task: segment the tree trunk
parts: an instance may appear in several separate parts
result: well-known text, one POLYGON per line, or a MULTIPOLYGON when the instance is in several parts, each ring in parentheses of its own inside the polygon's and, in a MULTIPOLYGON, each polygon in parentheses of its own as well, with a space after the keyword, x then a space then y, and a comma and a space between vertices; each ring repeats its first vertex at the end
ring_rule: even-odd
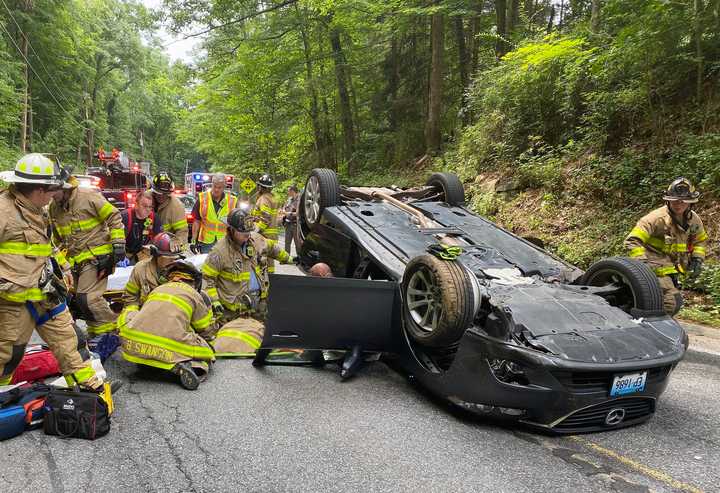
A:
POLYGON ((479 57, 479 43, 476 37, 479 31, 480 15, 476 14, 470 19, 468 36, 469 42, 470 64, 470 77, 472 78, 477 70, 479 57))
POLYGON ((498 37, 495 44, 495 50, 497 59, 502 58, 507 51, 507 45, 505 41, 506 35, 506 20, 507 4, 506 0, 495 0, 496 20, 496 33, 498 37))
MULTIPOLYGON (((340 108, 341 123, 343 131, 344 157, 345 161, 350 161, 353 156, 355 140, 352 111, 345 66, 346 62, 341 44, 339 30, 333 27, 330 32, 330 43, 332 48, 335 70, 340 108)), ((351 174, 350 166, 347 173, 351 174)))
POLYGON ((462 90, 461 101, 462 123, 464 127, 468 122, 468 116, 465 110, 467 103, 467 98, 466 93, 469 86, 469 58, 466 46, 465 30, 462 17, 456 16, 453 23, 458 51, 458 64, 459 74, 462 90))
MULTIPOLYGON (((316 83, 313 72, 312 54, 309 41, 305 27, 305 18, 303 17, 300 22, 299 28, 303 44, 303 51, 305 64, 306 78, 306 90, 308 94, 310 102, 310 116, 313 129, 316 153, 321 166, 335 169, 335 163, 329 148, 327 136, 324 134, 320 118, 316 83)), ((299 10, 296 4, 295 9, 299 17, 299 10)))
POLYGON ((590 25, 592 33, 597 34, 600 28, 601 4, 601 0, 592 0, 591 9, 591 20, 590 25))
POLYGON ((704 5, 702 0, 694 0, 694 36, 696 56, 696 99, 699 104, 702 99, 702 89, 704 77, 704 57, 702 47, 702 42, 703 28, 702 21, 704 10, 704 5))
POLYGON ((33 122, 33 111, 32 96, 32 92, 30 87, 28 87, 28 92, 27 96, 28 102, 28 113, 27 111, 28 119, 28 127, 27 146, 28 152, 33 152, 33 135, 34 131, 33 122))
POLYGON ((398 121, 397 114, 395 107, 397 100, 397 94, 400 83, 400 75, 399 71, 400 59, 399 43, 395 35, 392 36, 390 50, 386 62, 387 94, 387 114, 389 126, 391 131, 396 131, 398 127, 398 121))
POLYGON ((433 13, 431 20, 431 66, 429 86, 428 105, 428 115, 426 125, 426 151, 430 154, 437 152, 441 149, 442 84, 443 66, 444 36, 444 18, 442 13, 433 13))
POLYGON ((554 5, 551 5, 549 10, 548 21, 546 32, 548 34, 552 33, 554 23, 555 13, 555 9, 554 5))
POLYGON ((507 3, 506 30, 506 33, 508 36, 512 34, 519 22, 519 0, 508 0, 507 3))
POLYGON ((20 145, 22 153, 25 154, 27 150, 28 124, 29 102, 29 67, 26 61, 28 56, 28 41, 25 35, 21 34, 20 44, 23 57, 23 80, 24 84, 22 116, 21 119, 20 145))

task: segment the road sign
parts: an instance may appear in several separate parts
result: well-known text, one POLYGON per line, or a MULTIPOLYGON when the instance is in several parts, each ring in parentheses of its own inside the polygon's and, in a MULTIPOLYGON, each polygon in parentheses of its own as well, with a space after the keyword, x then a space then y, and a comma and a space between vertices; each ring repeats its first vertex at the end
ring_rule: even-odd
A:
POLYGON ((245 178, 240 184, 240 188, 245 191, 246 194, 250 194, 256 187, 256 185, 254 181, 249 178, 245 178))

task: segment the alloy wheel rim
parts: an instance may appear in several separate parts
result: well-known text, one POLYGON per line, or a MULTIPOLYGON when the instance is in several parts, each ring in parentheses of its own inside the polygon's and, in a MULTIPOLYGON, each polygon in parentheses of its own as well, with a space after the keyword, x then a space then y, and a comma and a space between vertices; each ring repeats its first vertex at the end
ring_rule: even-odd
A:
POLYGON ((427 270, 421 269, 413 273, 408 284, 406 296, 406 301, 409 312, 413 320, 419 329, 427 333, 431 333, 437 329, 442 313, 442 306, 440 296, 439 287, 436 285, 434 276, 427 270))
POLYGON ((320 188, 318 179, 314 176, 311 176, 307 183, 305 191, 304 207, 305 217, 309 223, 314 224, 318 221, 320 214, 320 188))

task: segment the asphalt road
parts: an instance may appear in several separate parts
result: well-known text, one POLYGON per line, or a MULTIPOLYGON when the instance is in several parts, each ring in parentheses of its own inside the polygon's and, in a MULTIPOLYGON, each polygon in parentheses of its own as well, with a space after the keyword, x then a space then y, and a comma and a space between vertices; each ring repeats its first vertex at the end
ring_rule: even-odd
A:
POLYGON ((653 419, 645 425, 613 432, 560 438, 543 436, 521 429, 506 428, 453 413, 443 405, 430 399, 381 362, 369 365, 352 381, 341 382, 335 369, 272 367, 257 370, 246 360, 220 360, 208 381, 196 392, 185 391, 170 377, 113 359, 107 367, 110 374, 126 382, 116 396, 116 409, 110 434, 96 441, 63 440, 34 431, 0 444, 0 492, 53 491, 444 491, 571 492, 720 491, 720 356, 692 351, 678 367, 653 419))

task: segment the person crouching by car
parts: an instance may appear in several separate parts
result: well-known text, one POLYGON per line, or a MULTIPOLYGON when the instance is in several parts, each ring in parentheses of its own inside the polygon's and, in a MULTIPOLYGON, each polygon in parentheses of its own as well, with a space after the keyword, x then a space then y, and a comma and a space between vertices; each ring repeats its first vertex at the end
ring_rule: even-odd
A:
POLYGON ((126 325, 120 326, 120 334, 122 341, 122 356, 126 361, 169 371, 179 376, 180 384, 188 390, 195 390, 206 378, 215 359, 215 354, 209 343, 215 335, 216 328, 209 300, 201 291, 202 275, 189 261, 177 260, 170 265, 167 272, 168 282, 152 290, 139 312, 126 325))
POLYGON ((151 243, 153 237, 163 231, 162 225, 160 221, 156 221, 155 214, 153 210, 153 195, 151 191, 146 191, 136 196, 134 207, 122 211, 122 220, 125 228, 126 254, 127 261, 124 265, 135 265, 138 261, 149 257, 149 250, 143 247, 151 243))

